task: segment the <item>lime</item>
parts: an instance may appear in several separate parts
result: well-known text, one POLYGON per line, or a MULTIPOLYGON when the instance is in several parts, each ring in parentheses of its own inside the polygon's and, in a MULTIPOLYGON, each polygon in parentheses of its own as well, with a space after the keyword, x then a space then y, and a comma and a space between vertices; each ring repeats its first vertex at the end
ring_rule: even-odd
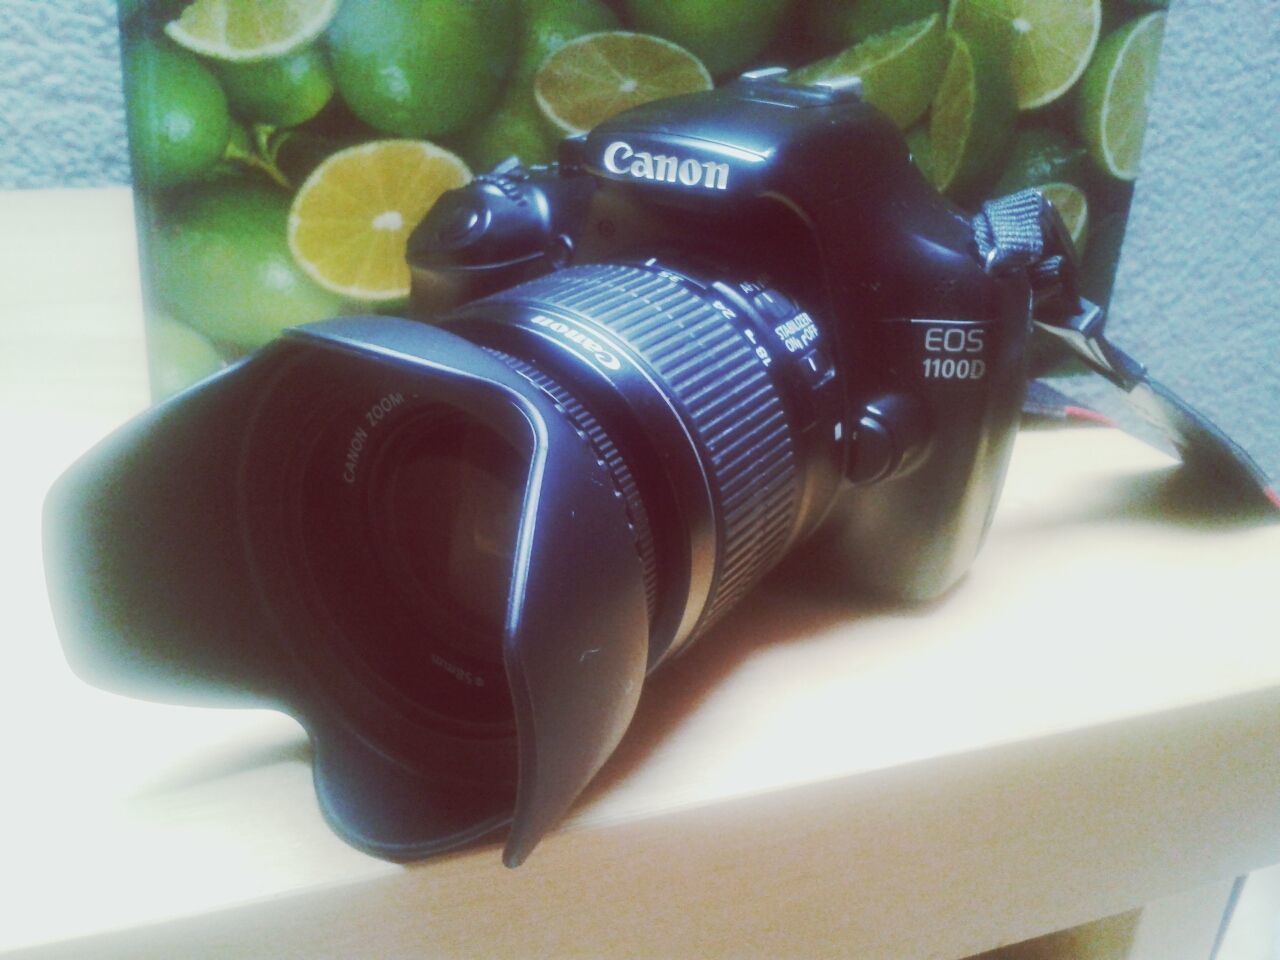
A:
POLYGON ((288 197, 278 190, 258 184, 227 179, 199 186, 180 197, 153 237, 156 297, 161 307, 176 320, 189 325, 214 340, 249 349, 264 344, 286 327, 326 318, 342 312, 343 301, 315 285, 294 262, 287 243, 288 197))
POLYGON ((1012 133, 1016 112, 1013 90, 1003 64, 981 43, 972 43, 960 35, 951 33, 951 54, 932 108, 929 132, 931 147, 930 173, 936 186, 954 198, 969 198, 994 178, 1012 133))
POLYGON ((921 123, 906 132, 905 138, 912 160, 923 174, 930 179, 931 159, 932 150, 929 138, 928 127, 927 123, 921 123))
POLYGON ((457 144, 458 150, 473 170, 488 171, 507 158, 515 156, 526 164, 544 164, 552 161, 556 154, 556 138, 552 136, 530 90, 520 87, 512 87, 482 124, 468 132, 457 144))
POLYGON ((164 399, 201 380, 222 368, 224 361, 219 352, 209 340, 189 327, 167 319, 155 319, 147 326, 147 339, 150 361, 150 374, 152 394, 156 400, 164 399))
POLYGON ((125 91, 129 109, 128 124, 133 153, 134 177, 140 186, 153 189, 167 187, 199 177, 211 171, 220 162, 232 131, 225 95, 214 76, 193 58, 157 42, 145 40, 129 47, 125 59, 125 91))
POLYGON ((1078 255, 1083 253, 1086 234, 1088 229, 1089 207, 1086 195, 1078 186, 1063 181, 1038 185, 1036 189, 1052 203, 1063 220, 1078 255))
POLYGON ((620 25, 617 17, 611 9, 599 0, 523 0, 524 21, 520 42, 510 80, 513 87, 523 87, 532 100, 530 88, 537 69, 549 56, 569 41, 585 34, 617 29, 620 25))
POLYGON ((1084 254, 1080 275, 1080 289, 1082 294, 1094 303, 1105 305, 1110 300, 1127 225, 1128 213, 1125 209, 1098 218, 1091 228, 1088 246, 1084 254))
POLYGON ((1101 43, 1081 85, 1079 129, 1093 159, 1108 174, 1122 180, 1133 180, 1137 177, 1143 137, 1147 121, 1149 97, 1154 84, 1157 60, 1165 23, 1165 13, 1156 12, 1132 21, 1110 35, 1101 43))
POLYGON ((830 58, 792 72, 787 78, 790 82, 811 83, 861 77, 865 99, 886 113, 900 129, 906 129, 923 116, 935 94, 947 63, 948 52, 942 15, 936 13, 921 20, 897 27, 862 42, 830 58))
POLYGON ((953 0, 949 16, 949 25, 969 38, 988 42, 1003 36, 1010 44, 1010 68, 1020 110, 1034 109, 1055 101, 1067 92, 1083 74, 1097 46, 1102 20, 1101 0, 953 0))
POLYGON ((625 8, 635 29, 668 39, 692 52, 713 75, 722 75, 745 67, 772 39, 788 10, 787 0, 626 0, 625 8))
POLYGON ((1020 129, 1016 132, 1005 169, 992 192, 997 195, 1003 195, 1050 182, 1061 181, 1078 184, 1086 180, 1088 159, 1086 149, 1055 129, 1036 126, 1020 129))
POLYGON ((825 48, 855 44, 899 26, 926 18, 935 13, 946 13, 947 0, 813 0, 808 11, 809 35, 813 42, 825 48))
POLYGON ((539 68, 535 77, 534 94, 543 114, 557 130, 570 135, 584 133, 602 121, 626 109, 657 99, 711 89, 713 83, 705 67, 696 57, 675 43, 653 36, 622 31, 589 34, 566 43, 539 68))
POLYGON ((465 163, 449 151, 426 141, 393 140, 369 142, 335 153, 317 168, 298 191, 288 217, 288 243, 296 262, 326 289, 369 302, 402 299, 409 294, 410 274, 405 257, 408 236, 443 192, 466 184, 472 177, 465 163))
POLYGON ((445 136, 475 122, 495 104, 512 61, 517 37, 518 6, 510 0, 345 0, 329 32, 329 46, 338 89, 351 110, 362 120, 384 133, 407 137, 445 136))
POLYGON ((277 59, 244 63, 228 62, 218 66, 217 71, 232 109, 245 120, 277 126, 295 126, 312 118, 329 102, 334 90, 332 76, 323 52, 315 45, 277 59))
POLYGON ((186 6, 179 18, 166 25, 165 31, 177 44, 202 55, 223 61, 254 61, 282 56, 309 44, 323 32, 335 16, 341 0, 195 0, 186 6))

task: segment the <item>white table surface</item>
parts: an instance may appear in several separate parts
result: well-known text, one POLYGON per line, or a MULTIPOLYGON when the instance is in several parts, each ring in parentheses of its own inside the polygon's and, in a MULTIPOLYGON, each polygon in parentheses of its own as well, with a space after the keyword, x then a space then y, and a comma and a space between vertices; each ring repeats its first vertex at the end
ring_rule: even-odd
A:
POLYGON ((306 740, 296 722, 274 713, 181 708, 130 701, 83 686, 63 664, 44 595, 39 542, 39 506, 47 485, 75 456, 146 403, 137 266, 128 190, 0 193, 0 602, 5 616, 0 671, 0 955, 42 957, 673 957, 758 956, 952 958, 1118 912, 1280 860, 1280 524, 1211 516, 1181 495, 1166 457, 1104 428, 1023 433, 988 544, 971 573, 949 596, 922 609, 886 608, 815 593, 794 573, 775 576, 688 655, 650 682, 629 737, 564 825, 516 872, 502 868, 494 845, 406 869, 348 849, 322 823, 312 791, 306 740))

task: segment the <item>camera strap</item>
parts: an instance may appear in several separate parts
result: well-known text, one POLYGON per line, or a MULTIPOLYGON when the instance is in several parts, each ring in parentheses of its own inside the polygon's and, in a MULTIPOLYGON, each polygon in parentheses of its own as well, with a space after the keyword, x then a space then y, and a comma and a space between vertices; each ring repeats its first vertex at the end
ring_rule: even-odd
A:
MULTIPOLYGON (((1077 283, 1078 263, 1069 233, 1052 203, 1036 190, 1027 190, 985 203, 972 222, 976 247, 988 273, 995 275, 1024 270, 1030 280, 1033 293, 1032 317, 1036 335, 1050 338, 1119 390, 1127 405, 1174 447, 1187 467, 1205 476, 1216 485, 1255 499, 1259 492, 1279 510, 1280 497, 1261 468, 1238 444, 1173 391, 1150 376, 1145 366, 1116 346, 1105 334, 1106 310, 1080 296, 1077 283)), ((1044 389, 1033 392, 1036 397, 1046 397, 1044 389)), ((1064 405, 1063 411, 1087 408, 1064 405)))

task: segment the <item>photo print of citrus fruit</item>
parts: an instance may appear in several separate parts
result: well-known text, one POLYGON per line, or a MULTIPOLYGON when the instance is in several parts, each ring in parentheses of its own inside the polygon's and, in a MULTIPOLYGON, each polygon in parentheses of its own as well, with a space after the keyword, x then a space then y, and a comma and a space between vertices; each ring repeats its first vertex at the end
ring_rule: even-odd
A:
POLYGON ((513 156, 530 165, 553 162, 558 142, 638 103, 723 85, 748 69, 783 65, 798 84, 860 78, 865 97, 900 127, 921 173, 963 210, 974 211, 987 198, 1026 188, 1040 188, 1060 210, 1082 257, 1086 290, 1106 294, 1113 277, 1141 150, 1169 0, 127 0, 120 8, 127 106, 155 395, 171 394, 294 325, 349 312, 403 312, 409 286, 404 260, 406 238, 439 195, 513 156))

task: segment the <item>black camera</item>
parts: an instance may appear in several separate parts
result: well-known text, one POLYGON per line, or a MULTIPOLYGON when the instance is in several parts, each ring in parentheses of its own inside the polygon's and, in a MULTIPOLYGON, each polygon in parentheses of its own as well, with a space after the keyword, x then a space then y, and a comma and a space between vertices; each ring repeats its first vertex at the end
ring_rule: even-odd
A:
POLYGON ((558 165, 529 171, 510 163, 441 198, 410 240, 414 313, 430 323, 380 317, 342 319, 293 330, 255 355, 141 416, 84 458, 57 483, 46 509, 47 568, 57 621, 72 665, 91 683, 155 699, 269 705, 298 716, 314 741, 316 791, 329 822, 349 841, 384 858, 424 858, 510 826, 504 860, 517 865, 570 806, 625 734, 646 675, 701 635, 794 546, 824 551, 855 588, 914 600, 938 595, 962 574, 979 548, 1002 483, 1023 395, 1034 292, 1025 270, 993 270, 968 221, 916 172, 900 133, 852 87, 798 86, 764 70, 715 91, 640 106, 563 145, 558 165))

